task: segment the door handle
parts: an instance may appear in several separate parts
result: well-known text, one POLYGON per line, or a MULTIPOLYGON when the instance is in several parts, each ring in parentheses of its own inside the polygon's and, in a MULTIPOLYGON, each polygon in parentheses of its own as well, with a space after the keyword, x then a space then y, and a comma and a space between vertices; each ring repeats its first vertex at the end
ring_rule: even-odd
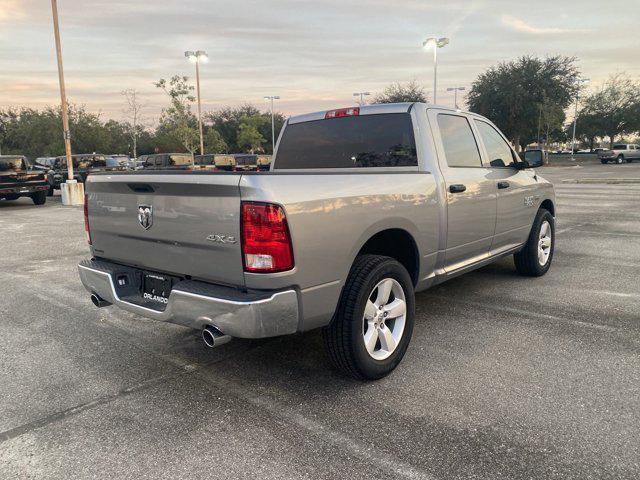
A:
POLYGON ((466 191, 466 186, 462 184, 452 184, 454 185, 450 185, 449 190, 452 193, 460 193, 466 191))
POLYGON ((505 181, 499 181, 497 184, 498 189, 504 189, 509 188, 510 185, 509 182, 505 181))

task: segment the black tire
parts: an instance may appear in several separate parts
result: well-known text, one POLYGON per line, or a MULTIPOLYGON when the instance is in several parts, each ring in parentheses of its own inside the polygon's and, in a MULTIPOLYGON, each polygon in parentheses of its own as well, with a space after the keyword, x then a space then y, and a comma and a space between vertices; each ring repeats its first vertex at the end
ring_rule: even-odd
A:
POLYGON ((401 361, 408 347, 412 335, 415 310, 415 294, 412 280, 406 269, 397 261, 389 257, 374 255, 363 255, 356 258, 347 279, 335 314, 331 324, 323 329, 323 337, 326 351, 333 365, 344 374, 359 380, 376 380, 388 375, 401 361), (376 285, 386 278, 390 278, 398 282, 404 293, 406 308, 404 329, 395 349, 387 359, 375 360, 368 352, 364 343, 364 310, 370 295, 374 292, 376 285))
POLYGON ((535 218, 526 244, 521 250, 514 255, 515 266, 518 273, 525 276, 536 277, 544 275, 549 270, 553 257, 555 245, 555 222, 554 218, 548 210, 542 208, 538 210, 535 218), (542 266, 538 259, 538 251, 540 230, 545 220, 549 223, 551 230, 551 243, 549 255, 545 264, 542 266))
POLYGON ((607 160, 601 159, 601 163, 603 164, 607 164, 608 162, 607 160))
POLYGON ((13 201, 18 199, 19 197, 20 199, 20 195, 16 194, 6 194, 4 198, 9 201, 13 201))
POLYGON ((616 160, 617 164, 623 164, 625 160, 624 156, 619 154, 616 160))
POLYGON ((47 191, 42 190, 32 194, 31 196, 32 200, 35 205, 41 205, 45 204, 47 197, 47 191))

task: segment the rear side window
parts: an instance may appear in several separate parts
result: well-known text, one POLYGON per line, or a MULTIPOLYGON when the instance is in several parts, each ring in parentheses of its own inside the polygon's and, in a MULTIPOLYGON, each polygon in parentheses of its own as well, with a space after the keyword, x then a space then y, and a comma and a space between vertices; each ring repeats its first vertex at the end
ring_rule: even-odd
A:
POLYGON ((437 118, 447 164, 450 167, 482 167, 481 159, 477 144, 469 123, 466 117, 456 115, 444 114, 439 114, 437 118))
POLYGON ((613 150, 627 150, 627 145, 621 144, 623 145, 615 145, 613 146, 613 150))
POLYGON ((285 129, 279 145, 274 165, 276 169, 348 168, 383 167, 401 167, 418 165, 413 129, 410 114, 406 113, 380 114, 344 117, 312 121, 288 125, 285 129))
POLYGON ((475 121, 479 131, 489 158, 489 162, 492 167, 509 167, 514 165, 514 158, 513 153, 509 145, 497 131, 495 128, 483 121, 475 121))

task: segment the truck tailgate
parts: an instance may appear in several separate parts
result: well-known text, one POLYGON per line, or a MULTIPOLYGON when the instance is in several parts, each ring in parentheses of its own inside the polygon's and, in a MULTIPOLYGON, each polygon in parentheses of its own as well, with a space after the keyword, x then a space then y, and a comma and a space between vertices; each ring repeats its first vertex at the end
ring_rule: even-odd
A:
POLYGON ((244 285, 243 268, 240 244, 240 198, 239 187, 240 175, 166 173, 162 174, 136 174, 92 175, 88 177, 87 185, 89 224, 94 255, 138 268, 231 285, 244 285))

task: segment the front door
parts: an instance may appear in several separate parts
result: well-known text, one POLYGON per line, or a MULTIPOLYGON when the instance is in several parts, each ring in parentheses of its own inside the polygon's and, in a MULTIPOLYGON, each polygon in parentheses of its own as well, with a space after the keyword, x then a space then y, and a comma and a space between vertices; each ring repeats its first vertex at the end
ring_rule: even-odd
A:
POLYGON ((497 194, 497 218, 494 239, 491 249, 491 253, 496 253, 516 247, 526 241, 536 212, 534 206, 538 204, 535 185, 537 181, 532 170, 515 169, 515 163, 518 157, 501 134, 489 123, 478 119, 474 119, 481 143, 484 147, 485 155, 485 164, 488 164, 497 194))
POLYGON ((451 272, 488 257, 495 229, 497 197, 495 183, 491 177, 491 170, 483 166, 477 142, 467 116, 448 113, 433 113, 431 117, 437 126, 436 143, 440 168, 445 180, 447 204, 447 227, 444 271, 451 272))

